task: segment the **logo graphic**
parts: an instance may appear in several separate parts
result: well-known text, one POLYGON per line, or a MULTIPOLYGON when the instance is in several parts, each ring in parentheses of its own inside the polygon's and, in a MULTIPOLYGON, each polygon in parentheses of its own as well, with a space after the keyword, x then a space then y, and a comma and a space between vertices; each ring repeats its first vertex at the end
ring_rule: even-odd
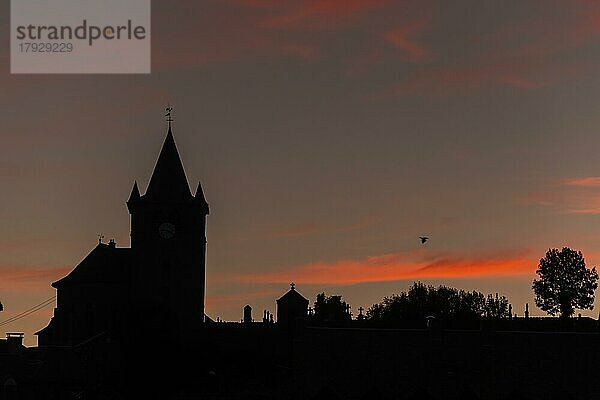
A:
POLYGON ((149 0, 59 0, 11 0, 11 73, 150 73, 150 16, 151 8, 149 0))

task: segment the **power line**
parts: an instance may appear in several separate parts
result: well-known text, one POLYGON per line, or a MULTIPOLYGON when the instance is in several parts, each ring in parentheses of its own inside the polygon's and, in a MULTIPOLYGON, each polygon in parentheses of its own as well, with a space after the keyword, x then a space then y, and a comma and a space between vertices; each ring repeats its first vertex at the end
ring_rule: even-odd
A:
POLYGON ((34 313, 46 307, 51 304, 56 297, 57 296, 53 296, 53 297, 46 300, 41 303, 10 318, 4 321, 0 322, 0 326, 3 326, 10 323, 14 322, 18 320, 34 313))
POLYGON ((46 307, 51 304, 57 298, 54 296, 20 313, 15 315, 12 317, 0 322, 0 327, 11 323, 28 316, 46 307))
POLYGON ((46 307, 51 304, 56 297, 55 296, 42 302, 33 307, 18 314, 4 321, 0 322, 0 326, 2 326, 16 321, 27 316, 40 310, 46 307))

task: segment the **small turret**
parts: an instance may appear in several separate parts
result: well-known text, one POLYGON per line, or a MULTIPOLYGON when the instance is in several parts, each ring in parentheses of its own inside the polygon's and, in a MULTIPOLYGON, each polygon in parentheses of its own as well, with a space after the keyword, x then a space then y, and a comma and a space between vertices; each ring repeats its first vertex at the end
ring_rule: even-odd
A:
POLYGON ((134 185, 131 192, 130 196, 127 202, 127 204, 129 211, 131 211, 130 206, 133 203, 137 202, 140 198, 141 197, 137 183, 137 181, 134 181, 134 185))
POLYGON ((210 214, 209 213, 209 206, 206 200, 204 195, 202 186, 200 182, 199 181, 196 192, 194 196, 194 201, 199 204, 202 205, 205 210, 206 215, 210 214))
POLYGON ((298 319, 303 319, 306 317, 309 303, 309 300, 296 291, 294 283, 291 283, 289 291, 276 301, 277 305, 277 320, 279 327, 285 330, 292 331, 298 319))

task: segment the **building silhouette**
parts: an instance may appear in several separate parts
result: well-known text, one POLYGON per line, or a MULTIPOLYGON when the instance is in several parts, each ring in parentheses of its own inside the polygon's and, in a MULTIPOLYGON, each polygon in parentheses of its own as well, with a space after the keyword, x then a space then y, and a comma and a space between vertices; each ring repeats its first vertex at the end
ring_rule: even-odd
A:
POLYGON ((433 316, 419 321, 404 321, 397 327, 372 326, 360 309, 356 319, 317 321, 314 315, 308 315, 309 301, 293 285, 277 300, 276 321, 270 311, 264 309, 262 321, 253 321, 251 304, 241 305, 241 322, 215 321, 204 314, 206 233, 205 228, 209 209, 200 183, 192 196, 170 126, 146 191, 142 196, 136 182, 126 203, 131 217, 131 248, 121 248, 113 241, 98 243, 68 275, 51 284, 57 291, 56 309, 48 325, 37 333, 39 347, 22 347, 22 335, 12 333, 4 340, 0 339, 0 399, 111 399, 148 398, 171 399, 276 399, 280 400, 345 399, 424 399, 443 400, 466 399, 504 400, 527 399, 600 399, 600 383, 595 376, 600 367, 600 337, 598 321, 587 318, 572 319, 568 326, 554 319, 516 318, 477 322, 478 326, 445 325, 433 316))
POLYGON ((277 318, 278 324, 281 329, 292 330, 297 321, 303 319, 306 315, 308 308, 309 300, 296 291, 294 284, 292 282, 290 290, 277 300, 277 318))
POLYGON ((168 329, 170 334, 181 338, 200 329, 204 319, 205 265, 206 242, 205 227, 209 208, 199 182, 194 196, 190 191, 185 173, 174 139, 170 126, 145 194, 141 195, 136 181, 126 205, 131 216, 131 248, 118 248, 113 240, 106 244, 100 242, 68 275, 52 284, 57 292, 57 305, 52 319, 47 327, 36 333, 40 345, 74 345, 97 334, 109 332, 122 336, 131 331, 159 331, 168 329))

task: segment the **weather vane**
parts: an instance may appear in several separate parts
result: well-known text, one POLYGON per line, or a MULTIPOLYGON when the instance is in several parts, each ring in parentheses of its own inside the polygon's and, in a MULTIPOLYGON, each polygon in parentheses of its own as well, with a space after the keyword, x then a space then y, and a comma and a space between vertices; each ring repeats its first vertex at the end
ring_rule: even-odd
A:
POLYGON ((166 113, 165 116, 168 123, 169 130, 171 128, 171 124, 173 121, 172 115, 173 107, 169 105, 165 108, 166 113))

